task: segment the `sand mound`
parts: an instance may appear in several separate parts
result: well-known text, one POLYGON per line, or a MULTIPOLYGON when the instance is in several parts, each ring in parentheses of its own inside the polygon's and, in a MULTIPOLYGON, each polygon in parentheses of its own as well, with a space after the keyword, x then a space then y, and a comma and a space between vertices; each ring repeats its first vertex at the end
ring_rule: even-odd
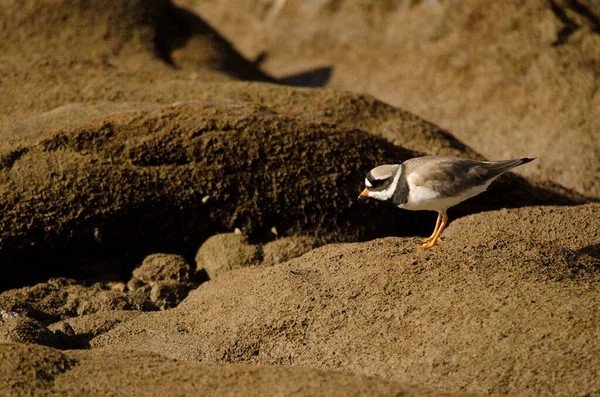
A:
POLYGON ((65 352, 33 345, 10 345, 0 345, 0 393, 4 395, 132 395, 141 396, 172 395, 175 389, 180 396, 195 396, 199 393, 214 396, 279 396, 283 395, 306 396, 447 396, 452 394, 405 386, 396 382, 344 373, 301 368, 270 367, 237 365, 213 365, 176 362, 155 354, 136 352, 73 351, 65 352))
POLYGON ((75 268, 86 259, 102 259, 119 251, 137 255, 153 252, 171 252, 183 244, 187 245, 192 257, 203 239, 214 233, 239 227, 249 235, 257 236, 275 226, 283 233, 315 232, 327 239, 356 239, 375 226, 363 227, 351 217, 365 220, 361 213, 351 212, 351 205, 360 187, 356 183, 372 165, 390 158, 407 159, 411 154, 365 132, 281 116, 257 106, 234 102, 207 102, 199 101, 139 111, 134 104, 126 112, 83 125, 45 131, 32 135, 8 132, 5 142, 14 138, 13 149, 3 154, 2 182, 8 194, 3 196, 2 241, 3 271, 11 272, 13 283, 18 274, 27 274, 17 264, 28 265, 31 270, 53 268, 48 266, 62 251, 75 268))
POLYGON ((600 364, 599 313, 600 258, 598 254, 599 204, 573 207, 535 207, 473 215, 452 223, 440 246, 430 251, 417 250, 415 239, 388 238, 364 243, 326 246, 279 266, 268 268, 236 270, 203 284, 175 309, 159 314, 143 314, 92 340, 91 346, 115 349, 141 349, 188 361, 296 365, 327 369, 338 369, 455 391, 541 395, 569 395, 590 393, 600 387, 596 371, 600 364))
POLYGON ((43 112, 68 103, 89 100, 160 100, 161 93, 155 94, 148 88, 164 80, 203 81, 223 81, 237 79, 267 81, 272 80, 244 58, 224 39, 198 16, 184 9, 175 6, 168 0, 93 1, 81 0, 35 0, 23 4, 13 1, 4 2, 2 8, 3 15, 0 27, 0 72, 4 94, 0 100, 0 131, 9 124, 21 118, 43 112))
MULTIPOLYGON (((77 118, 81 124, 54 121, 73 109, 67 107, 16 125, 0 133, 5 148, 1 155, 0 184, 7 193, 0 200, 4 209, 0 235, 2 270, 11 276, 2 279, 4 286, 55 276, 89 277, 83 270, 124 255, 112 270, 102 266, 98 268, 123 274, 138 264, 145 255, 154 252, 180 252, 190 261, 201 242, 210 235, 239 228, 253 239, 263 240, 274 226, 284 235, 305 234, 318 237, 323 241, 353 241, 380 236, 428 233, 418 214, 408 213, 400 216, 393 206, 354 204, 365 174, 376 164, 402 161, 417 154, 366 131, 322 121, 316 122, 308 115, 285 116, 260 104, 224 101, 189 101, 166 106, 132 103, 127 106, 89 105, 77 118), (56 128, 40 129, 40 119, 56 128), (84 122, 86 113, 92 121, 84 122)), ((457 207, 454 216, 485 209, 526 205, 570 202, 568 198, 510 174, 493 184, 488 194, 457 207)), ((409 115, 403 122, 407 126, 391 137, 403 136, 407 147, 417 147, 423 138, 412 131, 433 128, 409 115)), ((461 153, 444 134, 434 131, 433 141, 444 142, 454 153, 461 153)))
POLYGON ((536 165, 516 171, 521 174, 542 176, 587 195, 600 196, 598 161, 600 157, 600 47, 600 8, 595 0, 533 0, 525 2, 513 0, 491 5, 487 0, 443 1, 284 1, 270 2, 246 0, 231 7, 229 2, 204 2, 196 0, 180 0, 207 18, 250 58, 266 52, 263 68, 279 78, 317 67, 332 68, 328 86, 373 94, 380 99, 418 114, 450 130, 461 140, 489 158, 533 156, 541 158, 536 165))
POLYGON ((183 68, 211 69, 216 72, 247 80, 265 80, 266 76, 254 68, 252 64, 239 55, 232 46, 205 22, 193 13, 174 5, 168 0, 91 1, 75 0, 36 0, 23 5, 15 2, 4 7, 4 22, 0 28, 1 55, 48 62, 47 58, 68 58, 72 64, 87 60, 92 68, 114 63, 126 70, 132 68, 152 74, 161 69, 157 61, 183 68), (23 51, 23 43, 27 43, 27 51, 23 51))
POLYGON ((158 27, 162 22, 163 16, 170 6, 169 0, 157 0, 147 1, 137 0, 107 3, 99 0, 86 1, 78 0, 37 0, 22 4, 10 1, 3 7, 5 19, 0 34, 4 54, 18 53, 22 57, 54 54, 58 51, 65 56, 89 58, 106 56, 144 54, 154 51, 158 27), (21 45, 26 42, 31 46, 29 52, 23 52, 21 45))

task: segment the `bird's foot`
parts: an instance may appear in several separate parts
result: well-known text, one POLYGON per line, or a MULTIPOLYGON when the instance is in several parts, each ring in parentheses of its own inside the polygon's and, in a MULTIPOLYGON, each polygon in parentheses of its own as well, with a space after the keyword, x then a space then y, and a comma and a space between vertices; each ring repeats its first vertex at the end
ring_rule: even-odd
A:
POLYGON ((435 246, 437 241, 433 241, 426 243, 419 246, 419 248, 425 249, 429 248, 433 248, 431 247, 435 246))

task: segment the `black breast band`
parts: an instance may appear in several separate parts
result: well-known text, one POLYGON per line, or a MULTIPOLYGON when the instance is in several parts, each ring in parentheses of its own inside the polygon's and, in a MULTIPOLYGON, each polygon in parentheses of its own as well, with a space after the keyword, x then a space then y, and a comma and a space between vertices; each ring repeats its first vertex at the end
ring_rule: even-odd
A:
POLYGON ((399 178, 397 186, 393 196, 392 197, 392 202, 397 206, 408 203, 409 192, 409 188, 405 173, 402 165, 400 171, 402 173, 399 178))

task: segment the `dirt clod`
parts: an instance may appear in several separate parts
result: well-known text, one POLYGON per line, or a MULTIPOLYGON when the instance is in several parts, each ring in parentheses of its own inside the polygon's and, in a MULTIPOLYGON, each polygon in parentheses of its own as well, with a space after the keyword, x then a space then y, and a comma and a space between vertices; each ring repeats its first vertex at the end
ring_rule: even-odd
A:
POLYGON ((196 257, 196 261, 197 271, 205 270, 209 277, 212 279, 223 273, 233 269, 255 265, 259 264, 261 260, 261 253, 259 247, 248 243, 247 237, 236 233, 226 233, 222 234, 218 234, 207 239, 198 250, 196 257))
POLYGON ((57 346, 57 336, 40 322, 23 316, 19 316, 0 322, 0 343, 32 343, 49 346, 57 346))
POLYGON ((179 255, 167 254, 153 254, 145 258, 141 266, 133 270, 133 278, 150 285, 153 285, 161 281, 173 281, 179 283, 187 283, 191 282, 191 277, 192 269, 183 257, 179 255))

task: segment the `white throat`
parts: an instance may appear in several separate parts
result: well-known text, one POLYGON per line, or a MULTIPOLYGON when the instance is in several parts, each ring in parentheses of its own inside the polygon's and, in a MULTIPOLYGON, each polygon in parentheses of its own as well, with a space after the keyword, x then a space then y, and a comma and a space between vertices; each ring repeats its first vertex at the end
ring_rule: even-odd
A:
POLYGON ((403 170, 403 165, 400 165, 393 178, 392 183, 388 186, 386 190, 380 191, 369 191, 368 195, 369 197, 384 201, 388 200, 392 197, 395 192, 397 188, 398 183, 403 170))

